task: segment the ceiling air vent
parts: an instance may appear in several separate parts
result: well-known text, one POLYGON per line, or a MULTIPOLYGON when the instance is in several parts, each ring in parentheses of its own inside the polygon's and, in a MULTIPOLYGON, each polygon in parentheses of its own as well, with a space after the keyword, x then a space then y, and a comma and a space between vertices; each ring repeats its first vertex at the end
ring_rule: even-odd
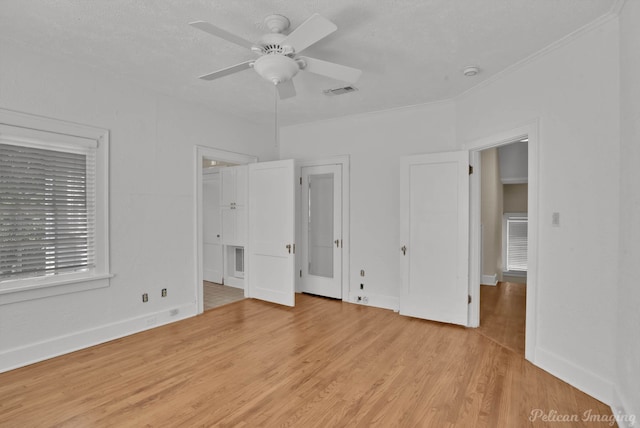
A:
POLYGON ((344 87, 324 90, 323 93, 328 96, 340 95, 356 91, 358 90, 356 87, 352 86, 346 86, 344 87))

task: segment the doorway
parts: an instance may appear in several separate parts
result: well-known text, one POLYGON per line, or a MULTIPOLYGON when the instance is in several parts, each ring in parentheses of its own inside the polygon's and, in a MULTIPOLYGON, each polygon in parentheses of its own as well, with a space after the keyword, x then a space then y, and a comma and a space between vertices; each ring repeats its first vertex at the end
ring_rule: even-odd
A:
POLYGON ((525 325, 525 332, 524 355, 527 360, 533 361, 536 347, 537 260, 538 236, 538 178, 539 174, 538 161, 538 131, 539 125, 537 121, 529 124, 474 141, 464 146, 470 152, 470 161, 479 174, 471 174, 470 191, 469 291, 470 300, 469 309, 469 327, 480 327, 480 310, 482 273, 482 239, 481 216, 481 152, 487 149, 499 147, 506 144, 527 139, 527 169, 528 173, 527 194, 527 263, 525 325))
MULTIPOLYGON (((243 263, 237 264, 236 250, 227 244, 223 237, 223 216, 228 217, 224 210, 228 208, 223 202, 222 175, 223 168, 231 168, 238 165, 244 165, 257 162, 257 157, 204 147, 199 146, 195 147, 196 191, 195 204, 196 220, 195 240, 196 248, 196 284, 195 291, 198 313, 202 313, 205 309, 205 300, 207 309, 213 306, 224 304, 246 297, 246 284, 242 277, 243 272, 237 271, 237 265, 243 271, 243 263), (225 275, 232 270, 237 278, 233 282, 234 288, 229 287, 229 279, 225 280, 225 275)), ((234 213, 239 210, 234 207, 234 213)))
POLYGON ((527 202, 528 198, 527 137, 516 141, 480 151, 480 164, 477 172, 480 176, 481 186, 481 260, 480 315, 478 332, 504 347, 524 356, 525 335, 528 212, 527 202))

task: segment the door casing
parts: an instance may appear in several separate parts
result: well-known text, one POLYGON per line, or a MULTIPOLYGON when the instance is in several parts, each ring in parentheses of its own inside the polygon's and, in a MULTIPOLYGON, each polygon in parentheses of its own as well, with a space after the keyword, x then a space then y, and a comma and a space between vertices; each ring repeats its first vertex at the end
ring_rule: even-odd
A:
POLYGON ((470 214, 469 287, 469 294, 472 300, 469 306, 469 327, 478 327, 480 314, 481 250, 481 241, 480 218, 481 209, 480 180, 480 151, 496 147, 528 137, 528 261, 526 307, 525 352, 525 359, 535 363, 536 336, 537 330, 537 296, 539 220, 538 184, 539 180, 539 119, 536 120, 509 130, 478 139, 463 145, 463 149, 469 150, 474 172, 471 176, 470 189, 470 214))

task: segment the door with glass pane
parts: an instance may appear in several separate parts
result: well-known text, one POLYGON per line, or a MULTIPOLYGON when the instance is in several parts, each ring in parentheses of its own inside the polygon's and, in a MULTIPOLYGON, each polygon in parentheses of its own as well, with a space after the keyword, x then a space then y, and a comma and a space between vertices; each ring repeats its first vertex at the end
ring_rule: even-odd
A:
POLYGON ((301 215, 301 224, 302 266, 300 282, 300 291, 333 298, 342 299, 342 165, 323 165, 317 166, 302 167, 301 215))

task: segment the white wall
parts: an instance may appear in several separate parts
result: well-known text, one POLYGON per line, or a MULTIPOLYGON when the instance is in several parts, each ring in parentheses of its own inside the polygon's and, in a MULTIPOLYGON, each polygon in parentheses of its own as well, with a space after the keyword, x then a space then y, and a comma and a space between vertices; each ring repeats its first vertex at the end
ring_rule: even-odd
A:
POLYGON ((500 168, 500 177, 503 183, 509 184, 520 183, 526 183, 528 179, 528 144, 525 142, 517 142, 501 146, 498 148, 499 154, 498 153, 500 168))
POLYGON ((614 18, 499 76, 450 102, 368 114, 285 128, 281 132, 281 157, 307 158, 351 153, 352 206, 351 225, 351 286, 359 283, 358 270, 366 269, 365 290, 394 299, 399 295, 398 232, 398 159, 403 154, 445 151, 539 120, 539 251, 538 258, 536 363, 588 393, 606 402, 612 402, 615 372, 614 335, 616 324, 619 182, 619 88, 618 21, 614 18), (551 212, 560 212, 561 227, 551 227, 551 212))
POLYGON ((366 287, 359 294, 368 296, 370 305, 397 309, 399 294, 399 261, 401 244, 399 240, 399 159, 401 155, 452 150, 455 145, 453 103, 445 102, 378 113, 354 116, 310 124, 283 128, 281 132, 281 158, 319 158, 346 154, 350 155, 351 177, 351 203, 350 235, 351 249, 350 274, 351 294, 361 282, 366 287), (365 270, 365 278, 359 277, 361 269, 365 270))
POLYGON ((497 147, 481 151, 481 213, 482 235, 482 276, 492 276, 496 275, 497 281, 502 281, 503 264, 502 257, 502 229, 503 207, 503 186, 500 180, 500 167, 497 147))
POLYGON ((503 185, 503 213, 524 213, 528 212, 528 184, 525 183, 521 184, 507 184, 503 185))
POLYGON ((619 86, 618 21, 613 19, 575 39, 461 96, 457 101, 457 132, 460 143, 474 141, 539 119, 539 238, 537 296, 537 332, 535 358, 537 364, 605 402, 611 402, 614 376, 614 334, 616 314, 618 234, 619 136, 619 86), (560 212, 560 227, 551 227, 551 212, 560 212))
POLYGON ((23 364, 195 313, 194 194, 194 145, 202 145, 255 155, 265 159, 274 158, 277 153, 262 141, 260 127, 198 105, 190 104, 158 94, 93 68, 28 52, 3 41, 0 65, 0 107, 104 128, 111 130, 110 177, 111 272, 116 275, 107 288, 0 306, 0 371, 23 364), (168 318, 170 308, 180 308, 178 317, 168 318), (160 299, 161 288, 168 288, 168 297, 160 299), (149 292, 149 302, 142 304, 141 295, 149 292))
POLYGON ((640 257, 640 176, 640 100, 640 12, 640 2, 627 0, 621 14, 621 43, 620 47, 621 65, 621 101, 620 230, 620 243, 618 305, 616 310, 618 317, 616 354, 617 382, 619 402, 627 413, 636 415, 636 421, 640 416, 640 341, 638 335, 640 324, 640 288, 638 278, 638 261, 640 257))

